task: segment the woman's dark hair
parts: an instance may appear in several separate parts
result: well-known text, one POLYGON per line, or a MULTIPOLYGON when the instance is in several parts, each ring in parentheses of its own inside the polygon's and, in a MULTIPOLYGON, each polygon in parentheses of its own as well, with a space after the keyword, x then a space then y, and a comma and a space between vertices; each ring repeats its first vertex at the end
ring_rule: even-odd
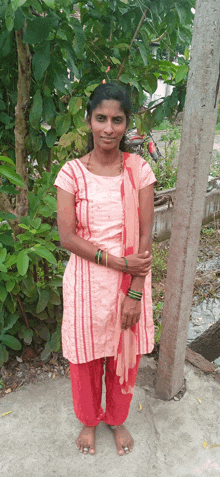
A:
MULTIPOLYGON (((87 110, 87 120, 90 121, 92 116, 92 112, 100 105, 103 100, 114 100, 119 101, 120 105, 124 112, 126 116, 126 125, 128 126, 130 121, 131 109, 131 105, 129 96, 126 90, 121 86, 114 83, 105 83, 107 84, 102 84, 95 88, 91 94, 88 102, 86 112, 87 110)), ((91 132, 88 141, 87 152, 90 152, 94 147, 93 136, 91 132)), ((125 139, 125 134, 120 142, 119 146, 122 151, 126 152, 125 139)))

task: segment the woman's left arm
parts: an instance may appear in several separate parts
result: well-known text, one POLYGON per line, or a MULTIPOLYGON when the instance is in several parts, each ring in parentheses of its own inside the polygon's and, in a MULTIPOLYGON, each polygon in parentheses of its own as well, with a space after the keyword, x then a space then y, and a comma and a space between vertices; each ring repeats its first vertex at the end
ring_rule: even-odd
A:
MULTIPOLYGON (((143 253, 148 250, 150 259, 149 264, 149 271, 150 271, 152 262, 152 258, 151 254, 152 248, 152 232, 154 216, 154 185, 152 184, 148 186, 139 190, 139 204, 140 210, 139 233, 139 248, 138 253, 143 253)), ((133 326, 138 322, 140 318, 141 308, 141 302, 126 296, 122 304, 122 308, 121 325, 122 329, 126 329, 133 326)), ((133 277, 130 287, 136 291, 142 292, 144 285, 145 277, 133 277)))
MULTIPOLYGON (((139 233, 139 248, 138 253, 143 253, 148 250, 150 256, 151 256, 152 248, 152 233, 154 217, 154 183, 148 186, 139 190, 139 204, 140 210, 139 233)), ((140 277, 136 276, 138 277, 133 277, 131 284, 131 289, 141 292, 143 288, 145 280, 145 277, 140 277)), ((152 257, 149 267, 149 272, 151 267, 152 261, 152 257)))

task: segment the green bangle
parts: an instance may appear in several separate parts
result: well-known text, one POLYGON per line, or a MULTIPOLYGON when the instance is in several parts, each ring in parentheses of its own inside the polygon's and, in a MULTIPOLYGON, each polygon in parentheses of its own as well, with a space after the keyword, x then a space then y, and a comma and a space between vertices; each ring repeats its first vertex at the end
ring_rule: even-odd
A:
POLYGON ((98 260, 101 249, 98 249, 96 253, 95 259, 95 263, 98 264, 98 260))
POLYGON ((125 257, 121 257, 124 258, 126 265, 126 267, 125 272, 128 268, 128 265, 127 261, 125 257))
POLYGON ((141 301, 141 297, 138 297, 134 295, 129 292, 128 291, 127 296, 128 296, 133 299, 138 300, 136 301, 141 301))
POLYGON ((100 251, 99 264, 102 265, 102 256, 103 252, 101 249, 100 251))
POLYGON ((131 290, 129 287, 129 292, 131 292, 137 296, 140 297, 142 297, 143 293, 142 292, 138 292, 134 290, 131 290))

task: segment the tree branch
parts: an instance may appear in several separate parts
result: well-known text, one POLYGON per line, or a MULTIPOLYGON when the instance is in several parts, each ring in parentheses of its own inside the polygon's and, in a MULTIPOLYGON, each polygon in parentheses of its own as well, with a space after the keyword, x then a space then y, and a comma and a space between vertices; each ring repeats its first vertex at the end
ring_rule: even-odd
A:
POLYGON ((31 57, 28 45, 27 43, 23 43, 23 30, 15 32, 16 37, 18 60, 18 95, 17 104, 15 108, 15 143, 16 165, 16 171, 22 178, 25 184, 24 188, 18 188, 19 193, 16 198, 16 205, 17 215, 25 216, 28 212, 28 185, 27 162, 27 151, 25 141, 28 134, 28 106, 30 98, 31 72, 31 57))
POLYGON ((30 329, 30 325, 25 311, 22 303, 21 302, 19 295, 17 295, 17 300, 21 309, 22 313, 26 323, 27 328, 30 329))
POLYGON ((145 18, 147 11, 149 8, 148 6, 143 13, 136 30, 129 47, 129 49, 120 67, 116 78, 116 82, 117 82, 119 78, 127 60, 129 56, 131 48, 135 40, 143 22, 145 18))

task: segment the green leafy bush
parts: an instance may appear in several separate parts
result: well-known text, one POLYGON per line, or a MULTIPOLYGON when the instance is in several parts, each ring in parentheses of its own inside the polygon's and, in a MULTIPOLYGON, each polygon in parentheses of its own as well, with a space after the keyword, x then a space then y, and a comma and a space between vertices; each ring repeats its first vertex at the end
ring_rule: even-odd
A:
POLYGON ((13 217, 0 211, 0 342, 0 366, 8 360, 9 353, 8 349, 21 350, 24 343, 28 345, 32 343, 41 344, 44 348, 41 354, 41 359, 47 359, 52 350, 57 352, 61 346, 62 294, 62 278, 68 257, 68 253, 59 246, 59 237, 56 222, 56 190, 53 184, 60 166, 53 164, 52 172, 43 172, 41 177, 35 180, 33 188, 29 193, 29 213, 27 217, 22 217, 19 224, 20 232, 14 240, 12 228, 7 221, 13 217))

